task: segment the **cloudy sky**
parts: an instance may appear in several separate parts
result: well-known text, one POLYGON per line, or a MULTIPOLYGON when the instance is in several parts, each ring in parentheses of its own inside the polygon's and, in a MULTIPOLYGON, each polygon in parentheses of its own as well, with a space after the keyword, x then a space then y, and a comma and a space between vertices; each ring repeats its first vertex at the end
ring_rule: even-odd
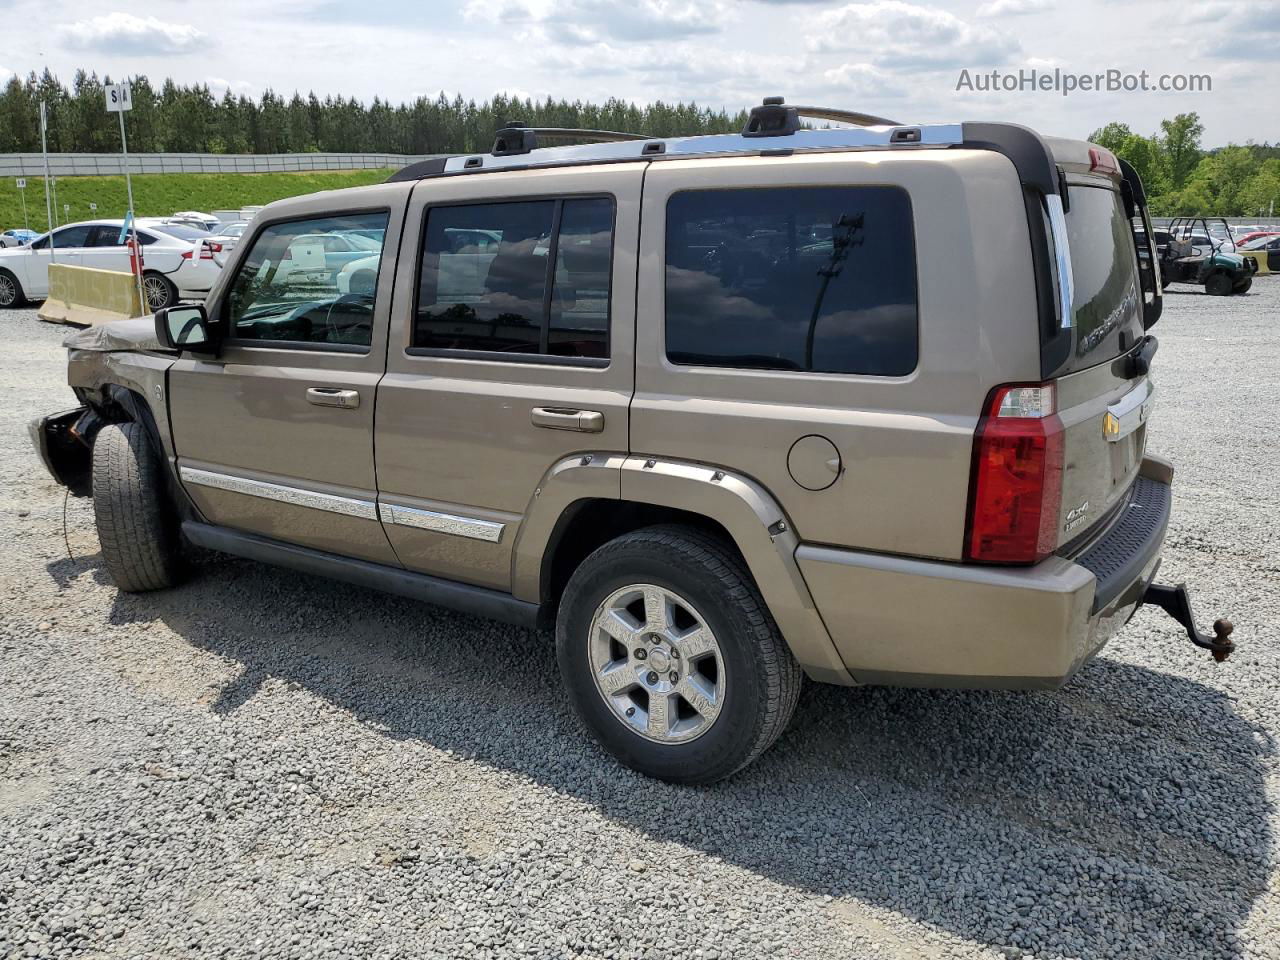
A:
POLYGON ((1164 117, 1193 109, 1203 117, 1206 143, 1280 141, 1280 97, 1276 97, 1274 65, 1280 57, 1280 0, 1064 0, 867 0, 841 3, 818 0, 333 0, 220 0, 210 3, 158 1, 113 8, 109 0, 0 0, 0 23, 23 27, 0 30, 0 80, 47 66, 67 81, 78 66, 104 74, 142 73, 257 95, 266 88, 405 100, 439 91, 482 99, 498 92, 540 97, 690 100, 735 109, 781 93, 791 102, 856 108, 904 122, 961 119, 1014 120, 1045 132, 1080 136, 1113 119, 1150 133, 1164 117), (1074 92, 985 92, 956 89, 963 70, 978 73, 1058 70, 1080 74, 1148 71, 1153 83, 1164 74, 1209 74, 1211 92, 1074 92))

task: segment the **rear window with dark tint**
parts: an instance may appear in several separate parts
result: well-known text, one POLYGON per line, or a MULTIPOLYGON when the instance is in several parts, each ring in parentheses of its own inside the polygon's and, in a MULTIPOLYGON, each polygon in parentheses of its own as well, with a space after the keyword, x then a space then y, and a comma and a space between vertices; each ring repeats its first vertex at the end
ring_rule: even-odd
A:
POLYGON ((675 194, 668 200, 666 246, 666 352, 671 362, 688 365, 894 376, 908 375, 918 363, 918 319, 915 250, 909 197, 899 187, 859 186, 688 191, 675 194))
POLYGON ((1142 322, 1142 298, 1138 288, 1137 262, 1133 234, 1119 195, 1111 189, 1073 185, 1069 189, 1070 208, 1066 216, 1072 270, 1075 342, 1074 354, 1064 370, 1082 369, 1113 359, 1135 344, 1145 334, 1142 322))

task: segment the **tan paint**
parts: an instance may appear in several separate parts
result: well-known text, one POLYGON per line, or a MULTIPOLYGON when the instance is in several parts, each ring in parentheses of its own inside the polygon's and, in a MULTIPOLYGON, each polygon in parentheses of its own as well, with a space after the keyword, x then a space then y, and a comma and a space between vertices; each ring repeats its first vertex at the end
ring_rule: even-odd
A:
POLYGON ((952 559, 961 557, 974 429, 987 392, 994 383, 1038 378, 1039 362, 1035 299, 1025 215, 1014 167, 992 152, 950 150, 676 161, 652 166, 645 183, 643 244, 639 283, 636 394, 632 409, 632 448, 636 453, 721 464, 746 472, 780 500, 802 539, 896 553, 952 559), (902 378, 683 367, 667 362, 663 345, 665 212, 669 196, 680 189, 843 184, 902 186, 911 195, 916 240, 920 322, 920 355, 917 370, 902 378), (831 487, 816 493, 802 488, 788 474, 788 450, 804 435, 817 433, 829 439, 839 451, 844 471, 831 487))
MULTIPOLYGON (((169 374, 170 410, 177 462, 231 475, 263 476, 281 484, 307 489, 339 489, 351 496, 372 501, 377 497, 372 455, 375 389, 383 374, 391 287, 396 265, 394 253, 402 225, 408 185, 385 185, 358 190, 336 191, 272 205, 253 222, 254 235, 242 239, 207 303, 213 314, 226 309, 224 293, 261 229, 280 220, 375 209, 390 210, 376 302, 371 346, 366 353, 347 353, 242 343, 226 345, 217 360, 202 360, 187 354, 173 364, 169 374), (361 405, 350 409, 315 405, 306 398, 308 388, 328 387, 358 391, 361 405)), ((210 522, 311 547, 393 565, 399 562, 378 519, 363 520, 245 495, 183 485, 210 522)))
MULTIPOLYGON (((1025 214, 1013 165, 995 152, 921 149, 766 157, 741 156, 485 174, 334 192, 274 204, 254 223, 382 207, 391 208, 371 350, 359 354, 231 345, 216 362, 141 353, 72 354, 72 384, 119 382, 142 392, 156 413, 171 463, 317 493, 485 522, 502 532, 489 538, 371 520, 209 486, 187 488, 208 520, 299 544, 506 590, 523 600, 540 601, 548 545, 565 513, 583 499, 620 499, 696 512, 723 525, 738 546, 790 648, 812 678, 835 683, 884 682, 1051 687, 1080 667, 1132 610, 1133 591, 1092 619, 1093 574, 1062 558, 1020 571, 959 565, 963 537, 974 426, 993 384, 1038 380, 1039 351, 1025 214), (878 183, 903 187, 913 199, 921 330, 919 366, 910 375, 894 378, 676 367, 663 358, 664 204, 673 191, 690 188, 878 183), (430 203, 603 193, 617 199, 610 362, 603 368, 408 354, 423 213, 430 203), (597 411, 604 419, 599 433, 539 428, 534 410, 551 407, 597 411), (360 406, 344 409, 307 404, 304 391, 314 385, 356 390, 360 406), (838 459, 834 483, 817 491, 826 443, 805 442, 789 470, 789 450, 811 435, 831 441, 838 459), (169 365, 169 407, 152 397, 169 365)), ((1086 427, 1128 388, 1108 367, 1059 381, 1064 420, 1086 427)), ((1122 488, 1137 470, 1164 478, 1168 464, 1142 455, 1140 436, 1107 481, 1122 488)), ((1070 466, 1090 475, 1112 448, 1069 445, 1070 466)), ((250 235, 239 245, 207 304, 218 311, 232 274, 254 244, 250 235)), ((1081 147, 1053 142, 1068 165, 1081 166, 1081 147)))
MULTIPOLYGON (((541 479, 559 460, 578 453, 625 453, 628 449, 628 408, 633 387, 634 304, 640 192, 644 163, 578 169, 507 173, 429 181, 416 185, 409 207, 401 255, 416 263, 426 211, 431 204, 542 196, 612 195, 616 203, 609 366, 603 368, 515 361, 411 355, 407 352, 416 302, 417 270, 401 270, 396 280, 386 375, 379 388, 376 448, 378 478, 383 498, 423 498, 452 513, 481 517, 493 512, 510 517, 513 534, 541 479), (547 407, 589 410, 603 414, 603 430, 587 433, 535 426, 534 409, 547 407)), ((495 543, 465 541, 400 526, 387 526, 387 535, 409 569, 509 590, 514 535, 495 543)))

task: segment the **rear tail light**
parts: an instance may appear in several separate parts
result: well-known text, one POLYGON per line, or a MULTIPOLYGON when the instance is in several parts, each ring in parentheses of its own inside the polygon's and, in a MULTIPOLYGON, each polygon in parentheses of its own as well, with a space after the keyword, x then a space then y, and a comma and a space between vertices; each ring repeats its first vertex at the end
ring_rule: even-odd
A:
POLYGON ((1063 461, 1063 425, 1057 414, 1053 384, 1002 385, 991 392, 975 435, 968 519, 964 554, 966 561, 999 564, 1032 564, 1050 556, 1057 544, 1057 523, 1060 509, 1063 461))
MULTIPOLYGON (((206 241, 201 241, 198 245, 200 260, 210 260, 214 259, 214 254, 222 252, 223 248, 221 244, 206 241)), ((182 252, 181 259, 186 260, 192 260, 195 252, 195 248, 182 252)))

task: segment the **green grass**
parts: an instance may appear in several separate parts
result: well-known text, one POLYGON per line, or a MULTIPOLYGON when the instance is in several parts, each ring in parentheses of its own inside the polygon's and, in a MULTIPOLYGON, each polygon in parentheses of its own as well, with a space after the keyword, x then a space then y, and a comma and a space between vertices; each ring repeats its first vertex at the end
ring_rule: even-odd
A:
MULTIPOLYGON (((243 206, 264 204, 280 199, 314 192, 384 182, 391 170, 374 170, 256 174, 153 174, 132 176, 137 216, 163 216, 184 210, 238 209, 243 206)), ((124 176, 84 177, 60 177, 56 184, 58 208, 54 217, 59 224, 97 218, 121 218, 128 207, 124 176), (98 204, 96 212, 89 209, 90 202, 98 204), (63 204, 70 204, 70 214, 64 212, 63 204)), ((0 230, 23 226, 22 202, 13 177, 0 181, 0 230)), ((47 227, 43 178, 27 177, 26 214, 31 229, 42 233, 47 227)))

